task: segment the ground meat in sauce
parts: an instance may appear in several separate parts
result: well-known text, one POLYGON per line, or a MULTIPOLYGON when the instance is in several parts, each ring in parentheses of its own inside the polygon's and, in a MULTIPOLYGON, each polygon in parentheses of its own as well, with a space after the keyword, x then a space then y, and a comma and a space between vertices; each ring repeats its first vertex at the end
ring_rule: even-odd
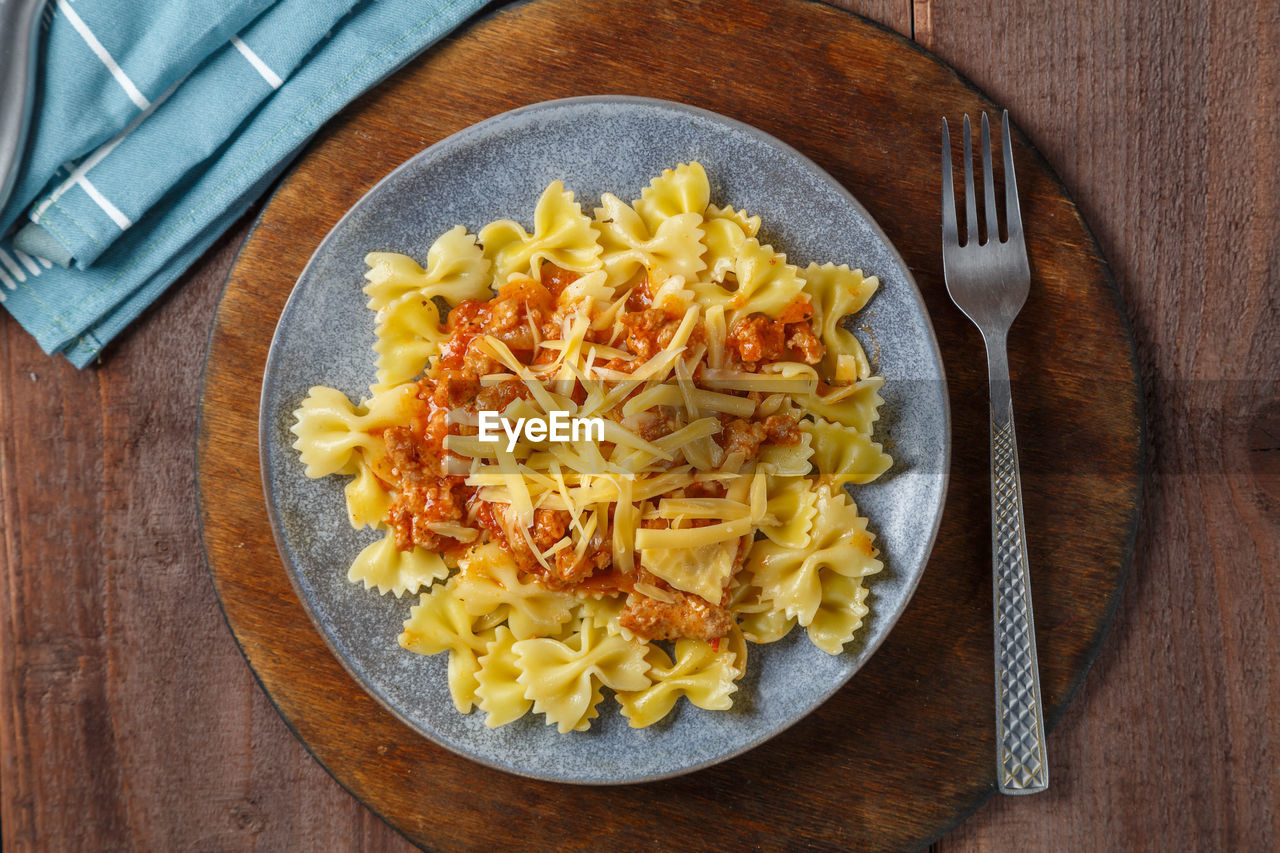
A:
POLYGON ((568 285, 580 278, 580 274, 561 268, 554 264, 543 261, 539 270, 539 275, 541 283, 554 297, 558 297, 568 285))
POLYGON ((806 294, 801 293, 785 306, 777 319, 784 324, 791 324, 809 320, 813 315, 812 299, 806 294))
POLYGON ((457 368, 462 366, 463 357, 474 338, 484 333, 484 327, 489 315, 488 303, 475 300, 464 300, 449 313, 446 327, 450 334, 441 346, 441 353, 438 361, 441 366, 457 368))
POLYGON ((494 504, 476 499, 468 506, 468 519, 472 524, 489 533, 490 540, 497 542, 503 546, 505 542, 505 534, 500 524, 494 516, 494 504))
POLYGON ((722 431, 714 438, 727 453, 740 453, 747 459, 754 457, 760 446, 767 438, 767 428, 761 423, 742 418, 733 418, 726 421, 722 420, 724 425, 722 431))
POLYGON ((611 519, 607 519, 597 521, 597 527, 587 544, 581 559, 577 559, 575 551, 567 548, 557 553, 554 578, 547 585, 553 588, 570 588, 596 575, 603 570, 612 570, 612 530, 611 519))
POLYGON ((554 575, 544 578, 544 584, 552 589, 562 589, 574 587, 600 570, 609 567, 612 562, 612 551, 606 539, 597 535, 593 537, 581 559, 577 558, 574 548, 566 548, 557 552, 554 567, 554 575))
POLYGON ((675 493, 675 496, 692 498, 707 497, 719 498, 725 495, 726 489, 722 482, 711 480, 701 482, 693 482, 675 493))
POLYGON ((800 442, 800 433, 798 417, 788 414, 777 414, 766 417, 763 423, 765 431, 765 443, 784 446, 794 446, 800 442))
POLYGON ((541 574, 543 568, 529 547, 528 543, 519 532, 518 524, 513 517, 513 511, 509 505, 482 501, 477 501, 473 510, 474 521, 490 533, 490 540, 499 544, 512 558, 520 570, 528 574, 541 574))
POLYGON ((640 365, 637 361, 629 359, 616 358, 606 361, 601 367, 607 370, 629 373, 640 365))
POLYGON ((434 391, 431 398, 436 405, 445 409, 455 408, 471 401, 477 393, 480 387, 477 373, 473 370, 465 367, 461 369, 441 368, 434 380, 434 391))
POLYGON ((764 361, 778 361, 785 351, 785 326, 761 314, 755 314, 748 317, 735 320, 729 331, 727 341, 730 350, 736 352, 741 361, 753 363, 764 361))
POLYGON ((679 428, 672 420, 654 411, 646 412, 639 420, 637 434, 646 441, 654 442, 679 428))
POLYGON ((808 364, 816 364, 821 361, 825 353, 825 348, 808 322, 789 324, 785 327, 787 331, 787 346, 789 350, 799 355, 801 360, 808 364))
POLYGON ((483 410, 501 412, 512 402, 517 399, 527 399, 531 396, 528 387, 521 381, 501 381, 484 386, 476 395, 474 408, 478 411, 483 410))
POLYGON ((544 552, 564 537, 571 517, 567 511, 558 510, 536 509, 534 515, 533 541, 539 550, 544 552))
POLYGON ((634 592, 629 594, 619 617, 620 624, 645 640, 670 640, 682 637, 709 640, 725 635, 733 625, 733 616, 727 608, 711 604, 700 597, 677 590, 669 590, 675 603, 668 603, 634 592))
POLYGON ((726 453, 740 453, 746 458, 754 457, 762 445, 794 446, 800 442, 799 422, 795 416, 787 414, 774 414, 762 420, 735 418, 725 415, 721 415, 722 431, 714 438, 726 453))
MULTIPOLYGON (((524 537, 515 530, 515 535, 510 535, 504 522, 511 523, 510 510, 506 505, 501 505, 479 502, 475 513, 476 521, 490 533, 490 538, 508 552, 523 573, 537 578, 540 583, 552 590, 570 589, 591 576, 598 570, 612 565, 612 554, 607 531, 594 534, 581 560, 576 559, 576 550, 570 547, 558 551, 548 567, 544 567, 534 554, 524 537)), ((535 513, 535 522, 532 532, 535 546, 544 552, 565 536, 571 517, 566 511, 538 509, 535 513)))
POLYGON ((817 364, 825 354, 825 348, 807 320, 789 323, 757 313, 734 321, 729 330, 726 342, 729 350, 741 363, 752 364, 789 359, 797 359, 809 364, 817 364))
MULTIPOLYGON (((554 307, 555 298, 549 290, 538 282, 528 279, 512 282, 502 287, 491 301, 464 300, 450 312, 447 326, 450 336, 441 347, 440 364, 446 367, 462 367, 465 356, 473 352, 475 339, 487 335, 495 337, 514 351, 530 353, 536 347, 535 328, 540 335, 547 316, 554 307)), ((492 369, 475 369, 476 374, 483 375, 492 369)), ((492 368, 496 363, 490 362, 486 367, 492 368)))
MULTIPOLYGON (((475 489, 462 485, 463 477, 445 476, 443 440, 448 431, 447 410, 470 405, 501 411, 515 398, 529 396, 524 383, 508 382, 482 387, 479 377, 501 371, 500 364, 480 350, 479 339, 492 334, 514 351, 531 352, 536 344, 536 328, 543 326, 556 301, 554 295, 579 276, 544 264, 542 282, 522 280, 506 284, 491 301, 465 300, 450 312, 448 319, 449 338, 444 342, 435 368, 420 381, 419 399, 426 403, 424 413, 415 417, 415 429, 389 428, 384 435, 398 493, 385 517, 396 536, 397 547, 405 551, 416 546, 437 550, 457 544, 428 529, 430 524, 443 521, 459 523, 466 519, 469 503, 480 504, 472 509, 471 522, 487 530, 511 552, 523 569, 531 570, 539 565, 522 536, 510 543, 492 509, 474 500, 475 489)), ((544 550, 564 536, 566 516, 540 512, 535 521, 534 538, 544 550)))
MULTIPOLYGON (((611 562, 611 550, 605 547, 603 554, 604 560, 600 561, 600 552, 589 548, 582 561, 572 562, 575 552, 571 547, 558 551, 549 568, 543 566, 516 525, 509 505, 477 502, 473 512, 475 522, 489 532, 491 541, 497 542, 512 558, 521 571, 536 578, 550 589, 563 589, 590 575, 598 568, 611 562)), ((535 546, 544 553, 566 535, 571 518, 567 511, 536 509, 531 534, 535 546)))
POLYGON ((451 541, 428 528, 430 524, 440 522, 457 522, 462 519, 472 490, 463 484, 463 478, 445 475, 441 471, 440 445, 432 437, 420 438, 406 427, 392 427, 385 430, 383 436, 392 470, 398 478, 398 493, 387 512, 386 519, 395 536, 397 549, 409 550, 416 546, 438 551, 448 546, 451 541))
POLYGON ((651 286, 646 273, 641 273, 640 278, 631 285, 626 304, 626 310, 633 312, 637 312, 652 306, 652 294, 650 290, 651 286))
POLYGON ((671 341, 683 317, 675 316, 663 310, 654 308, 647 308, 637 312, 626 313, 619 316, 619 322, 627 328, 628 334, 625 340, 627 349, 643 361, 655 355, 671 341))
POLYGON ((514 351, 532 352, 536 346, 535 329, 526 318, 528 314, 525 304, 515 299, 498 299, 493 305, 490 320, 486 325, 486 333, 501 341, 514 351))

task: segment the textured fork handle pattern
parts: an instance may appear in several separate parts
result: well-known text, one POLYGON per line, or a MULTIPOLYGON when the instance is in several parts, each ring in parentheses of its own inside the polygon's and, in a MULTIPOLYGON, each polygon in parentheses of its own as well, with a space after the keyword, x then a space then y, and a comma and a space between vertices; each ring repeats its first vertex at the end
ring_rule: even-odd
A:
POLYGON ((1035 640, 1016 442, 1011 400, 1007 394, 997 394, 991 408, 992 514, 992 538, 995 634, 995 659, 999 789, 1006 794, 1036 793, 1048 787, 1045 735, 1035 640))

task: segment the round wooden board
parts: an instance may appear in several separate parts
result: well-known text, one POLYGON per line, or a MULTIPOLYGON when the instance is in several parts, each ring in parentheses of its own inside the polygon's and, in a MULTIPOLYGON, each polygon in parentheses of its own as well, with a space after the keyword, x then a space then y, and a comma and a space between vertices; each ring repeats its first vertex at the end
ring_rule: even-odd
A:
MULTIPOLYGON (((993 793, 995 771, 986 381, 982 339, 945 295, 939 250, 939 119, 996 108, 955 73, 907 40, 854 16, 805 0, 712 0, 672 3, 541 0, 500 9, 473 23, 358 101, 325 127, 269 202, 232 271, 212 331, 201 408, 197 469, 204 540, 214 582, 233 632, 271 699, 301 740, 341 783, 413 841, 431 849, 765 848, 897 849, 922 846, 954 826, 993 793), (281 565, 264 509, 256 444, 260 381, 273 327, 294 281, 318 243, 349 207, 393 167, 457 130, 505 110, 551 98, 608 92, 682 100, 748 122, 798 148, 841 181, 877 219, 917 277, 936 327, 950 382, 954 448, 949 498, 933 557, 911 604, 887 642, 862 671, 818 711, 765 745, 729 762, 682 778, 642 785, 590 788, 529 781, 468 762, 414 734, 362 690, 335 659, 299 604, 281 565)), ((1052 727, 1080 683, 1109 624, 1130 559, 1141 490, 1141 400, 1130 332, 1107 265, 1059 180, 1016 130, 1016 162, 1033 272, 1032 292, 1010 338, 1044 700, 1052 727)))

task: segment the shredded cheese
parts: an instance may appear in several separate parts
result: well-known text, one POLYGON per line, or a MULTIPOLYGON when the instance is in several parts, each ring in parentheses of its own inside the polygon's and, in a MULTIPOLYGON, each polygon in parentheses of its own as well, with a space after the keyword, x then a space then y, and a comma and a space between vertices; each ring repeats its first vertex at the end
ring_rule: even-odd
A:
POLYGON ((635 591, 654 599, 670 604, 675 603, 676 598, 667 591, 648 583, 642 582, 636 582, 633 587, 635 591))
POLYGON ((660 502, 652 517, 667 519, 682 518, 719 518, 725 520, 731 520, 747 517, 753 514, 753 508, 740 502, 723 498, 664 498, 660 502))
POLYGON ((694 528, 664 529, 642 528, 636 531, 635 545, 641 550, 658 549, 694 548, 739 538, 752 530, 752 522, 749 514, 744 517, 707 526, 694 528))
POLYGON ((613 519, 612 553, 614 565, 621 571, 628 574, 634 571, 634 553, 638 514, 633 501, 633 481, 624 478, 617 481, 618 496, 613 519))

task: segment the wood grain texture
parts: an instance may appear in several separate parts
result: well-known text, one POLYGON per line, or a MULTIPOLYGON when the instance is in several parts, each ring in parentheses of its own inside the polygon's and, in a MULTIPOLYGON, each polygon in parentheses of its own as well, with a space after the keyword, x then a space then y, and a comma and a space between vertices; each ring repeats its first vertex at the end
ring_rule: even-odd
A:
POLYGON ((136 331, 106 353, 103 367, 77 372, 61 359, 51 360, 7 316, 0 329, 3 382, 0 386, 0 492, 6 583, 0 593, 0 668, 4 714, 0 743, 3 760, 3 840, 5 850, 93 850, 372 849, 403 843, 394 832, 331 782, 282 724, 243 663, 216 604, 196 532, 193 455, 198 392, 209 320, 246 222, 212 248, 198 272, 142 319, 136 331))
POLYGON ((943 851, 1002 850, 1016 837, 1032 849, 1273 850, 1280 841, 1280 584, 1280 210, 1280 69, 1280 6, 1272 2, 1135 4, 1120 2, 1010 2, 994 26, 986 2, 934 3, 931 47, 1011 111, 1072 188, 1114 268, 1136 332, 1147 397, 1153 470, 1133 573, 1112 635, 1065 722, 1049 741, 1050 754, 1068 762, 1040 804, 997 800, 940 846, 943 851))
MULTIPOLYGON (((632 3, 600 9, 576 0, 546 0, 506 8, 438 47, 328 125, 277 191, 236 262, 214 324, 203 399, 198 464, 205 541, 216 586, 236 637, 284 717, 335 776, 410 838, 434 849, 595 849, 602 841, 628 849, 675 836, 700 849, 780 848, 800 843, 821 848, 888 849, 917 846, 942 833, 990 794, 994 784, 986 377, 979 335, 945 297, 937 253, 937 115, 992 108, 953 73, 894 35, 827 7, 801 2, 632 3), (955 440, 952 488, 937 549, 915 599, 882 650, 846 689, 795 728, 741 758, 688 777, 641 786, 585 789, 523 780, 465 762, 410 732, 352 682, 309 623, 278 563, 263 511, 257 460, 257 388, 275 318, 311 251, 348 208, 387 172, 428 144, 497 112, 546 98, 603 91, 662 96, 723 112, 776 134, 829 170, 869 207, 914 270, 936 323, 951 385, 955 440), (802 61, 785 45, 759 35, 783 26, 807 49, 802 61), (647 47, 658 31, 677 48, 655 59, 647 47), (682 58, 695 43, 705 60, 695 76, 682 58), (605 82, 593 70, 611 61, 615 70, 605 82)), ((1029 528, 1044 693, 1050 724, 1060 715, 1104 634, 1128 559, 1138 490, 1140 426, 1130 339, 1105 265, 1061 185, 1021 139, 1016 157, 1037 287, 1011 340, 1029 528)))
POLYGON ((863 16, 907 37, 912 36, 912 8, 910 0, 829 0, 831 5, 863 16))

